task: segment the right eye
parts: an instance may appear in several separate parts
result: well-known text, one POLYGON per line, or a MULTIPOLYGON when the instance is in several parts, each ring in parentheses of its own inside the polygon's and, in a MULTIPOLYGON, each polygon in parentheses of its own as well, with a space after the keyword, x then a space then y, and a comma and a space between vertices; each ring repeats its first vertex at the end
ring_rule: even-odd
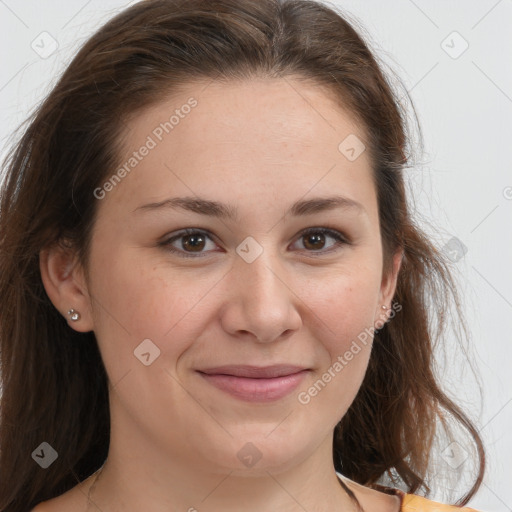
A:
POLYGON ((201 257, 206 255, 208 251, 201 251, 207 244, 207 238, 213 241, 207 232, 193 228, 188 228, 177 233, 159 244, 165 248, 165 249, 182 257, 201 257), (181 240, 179 249, 174 245, 174 243, 181 240))

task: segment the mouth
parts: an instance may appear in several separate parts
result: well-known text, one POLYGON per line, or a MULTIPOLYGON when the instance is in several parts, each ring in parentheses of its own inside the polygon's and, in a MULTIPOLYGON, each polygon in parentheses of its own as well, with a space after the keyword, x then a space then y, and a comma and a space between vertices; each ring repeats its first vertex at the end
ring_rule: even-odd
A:
POLYGON ((216 388, 238 399, 251 402, 266 402, 278 400, 290 394, 303 380, 311 370, 300 366, 288 365, 278 365, 263 367, 244 365, 229 365, 201 370, 197 370, 200 376, 216 388))

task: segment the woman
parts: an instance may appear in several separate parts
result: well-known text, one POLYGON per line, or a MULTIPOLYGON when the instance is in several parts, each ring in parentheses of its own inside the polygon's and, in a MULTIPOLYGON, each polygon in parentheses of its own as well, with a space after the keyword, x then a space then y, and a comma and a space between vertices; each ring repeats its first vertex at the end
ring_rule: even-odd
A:
POLYGON ((478 451, 479 469, 474 485, 456 505, 465 505, 481 485, 485 463, 483 444, 472 422, 442 391, 433 372, 433 345, 455 287, 441 255, 416 226, 408 211, 402 173, 408 162, 405 117, 375 59, 356 31, 338 14, 321 4, 296 0, 149 0, 130 7, 101 28, 81 49, 36 114, 7 163, 7 176, 1 192, 1 346, 2 368, 0 510, 14 512, 171 510, 206 511, 319 510, 412 511, 453 509, 427 499, 433 440, 441 424, 448 429, 447 413, 470 433, 478 451), (387 475, 395 485, 381 485, 387 475))

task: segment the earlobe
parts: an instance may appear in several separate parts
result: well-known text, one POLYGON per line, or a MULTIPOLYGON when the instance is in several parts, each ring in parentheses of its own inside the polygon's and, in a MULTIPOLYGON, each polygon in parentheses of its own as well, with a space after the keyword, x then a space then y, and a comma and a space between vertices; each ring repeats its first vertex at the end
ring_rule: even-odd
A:
POLYGON ((70 249, 64 247, 59 243, 40 251, 39 258, 41 276, 44 287, 49 298, 58 311, 66 318, 70 327, 79 332, 88 332, 93 330, 90 298, 85 282, 82 269, 76 259, 75 253, 70 249))

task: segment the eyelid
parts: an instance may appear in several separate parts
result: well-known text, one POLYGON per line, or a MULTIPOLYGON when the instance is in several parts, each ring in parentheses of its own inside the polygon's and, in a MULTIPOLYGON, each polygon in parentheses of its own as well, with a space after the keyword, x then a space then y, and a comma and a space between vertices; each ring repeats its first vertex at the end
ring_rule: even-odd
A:
MULTIPOLYGON (((303 237, 311 233, 320 233, 331 237, 337 241, 331 248, 325 250, 312 251, 304 250, 299 251, 314 257, 318 257, 338 251, 344 245, 352 245, 352 239, 343 232, 335 228, 325 225, 321 226, 314 226, 303 229, 296 235, 295 240, 299 240, 303 237)), ((206 230, 199 228, 185 228, 170 235, 157 244, 170 252, 186 258, 199 258, 206 257, 212 252, 220 252, 218 251, 211 251, 194 253, 177 249, 170 244, 184 236, 198 234, 205 236, 215 243, 216 237, 206 230)))

